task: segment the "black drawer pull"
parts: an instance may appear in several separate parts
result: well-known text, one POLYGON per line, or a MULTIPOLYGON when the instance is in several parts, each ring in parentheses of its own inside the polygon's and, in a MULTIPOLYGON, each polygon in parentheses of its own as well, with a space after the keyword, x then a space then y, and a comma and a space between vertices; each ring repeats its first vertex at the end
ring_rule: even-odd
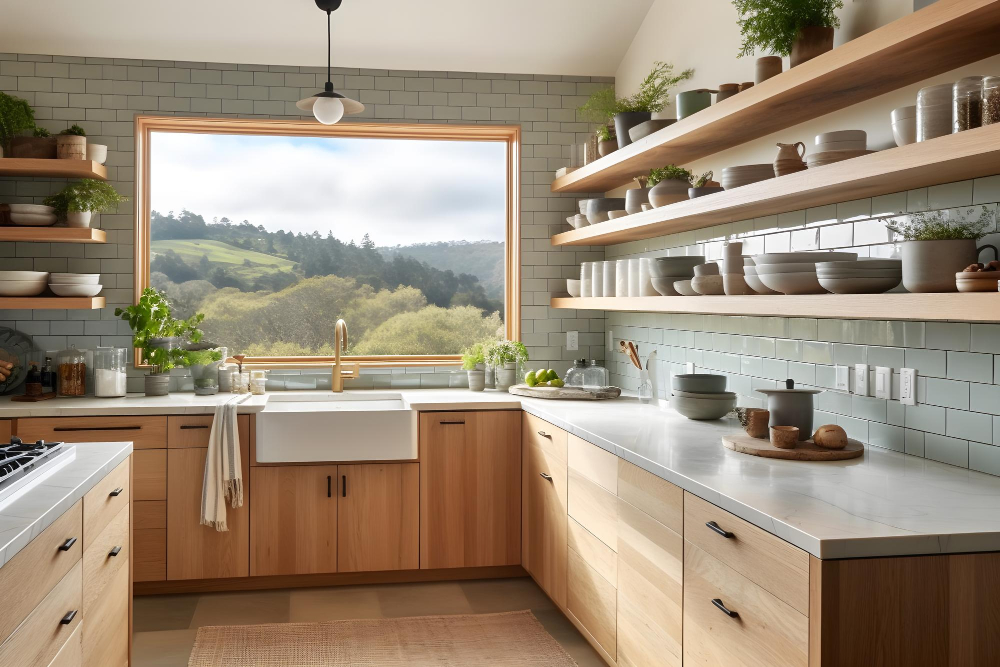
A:
POLYGON ((120 546, 116 546, 109 552, 108 557, 116 557, 121 551, 122 547, 120 546))
POLYGON ((180 426, 180 430, 189 430, 206 429, 210 428, 209 425, 186 424, 180 426))
POLYGON ((736 612, 728 609, 724 604, 721 599, 716 598, 712 600, 713 605, 724 613, 731 618, 739 618, 739 614, 736 612))
POLYGON ((466 423, 463 419, 462 421, 442 421, 438 423, 441 425, 463 425, 466 423))
POLYGON ((706 523, 707 527, 718 534, 726 538, 731 538, 735 537, 734 533, 727 531, 722 528, 714 521, 710 521, 706 523))
POLYGON ((346 475, 342 475, 342 497, 346 498, 347 493, 346 490, 347 484, 347 480, 346 475))
POLYGON ((124 431, 141 430, 142 426, 120 426, 108 427, 54 427, 52 431, 59 432, 74 432, 97 431, 124 431))
POLYGON ((73 537, 66 540, 58 549, 65 552, 70 550, 77 541, 77 538, 73 537))
POLYGON ((552 476, 547 473, 543 472, 540 472, 540 476, 547 481, 551 482, 553 480, 552 476))
POLYGON ((120 495, 123 491, 123 487, 118 487, 109 493, 109 497, 116 497, 120 495))
POLYGON ((327 492, 328 498, 332 498, 332 476, 327 475, 327 492))
POLYGON ((537 431, 538 435, 540 436, 551 440, 552 436, 549 434, 543 431, 537 431))
POLYGON ((60 621, 60 624, 65 625, 69 625, 74 619, 78 612, 78 610, 73 610, 64 615, 60 621))

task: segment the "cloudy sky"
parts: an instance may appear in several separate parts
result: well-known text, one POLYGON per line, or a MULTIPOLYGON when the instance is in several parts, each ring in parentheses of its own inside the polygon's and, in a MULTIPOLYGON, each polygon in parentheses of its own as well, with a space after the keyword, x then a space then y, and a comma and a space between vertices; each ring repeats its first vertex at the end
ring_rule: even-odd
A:
POLYGON ((226 217, 238 223, 245 219, 270 231, 331 232, 339 239, 359 241, 366 231, 379 246, 450 240, 503 240, 505 235, 505 144, 496 142, 323 138, 155 133, 151 143, 152 209, 164 213, 189 209, 209 220, 226 217))

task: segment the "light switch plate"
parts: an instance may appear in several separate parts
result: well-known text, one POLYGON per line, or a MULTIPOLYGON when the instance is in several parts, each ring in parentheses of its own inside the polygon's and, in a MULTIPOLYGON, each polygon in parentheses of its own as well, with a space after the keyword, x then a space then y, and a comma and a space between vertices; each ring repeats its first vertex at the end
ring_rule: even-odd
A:
POLYGON ((849 383, 849 368, 846 366, 835 366, 835 389, 841 391, 850 392, 849 383))
POLYGON ((862 396, 868 396, 869 373, 868 373, 868 364, 855 364, 855 394, 862 396))
POLYGON ((614 352, 614 341, 613 330, 609 329, 607 332, 607 352, 614 352))
POLYGON ((915 369, 903 368, 900 371, 900 402, 907 405, 916 405, 916 373, 915 369))
POLYGON ((892 375, 892 369, 889 367, 876 367, 875 374, 875 397, 881 399, 891 399, 892 375))
POLYGON ((579 331, 568 331, 566 334, 566 349, 569 351, 577 351, 579 348, 579 331))
POLYGON ((692 362, 687 362, 685 365, 685 373, 688 374, 694 374, 695 372, 695 364, 692 362))

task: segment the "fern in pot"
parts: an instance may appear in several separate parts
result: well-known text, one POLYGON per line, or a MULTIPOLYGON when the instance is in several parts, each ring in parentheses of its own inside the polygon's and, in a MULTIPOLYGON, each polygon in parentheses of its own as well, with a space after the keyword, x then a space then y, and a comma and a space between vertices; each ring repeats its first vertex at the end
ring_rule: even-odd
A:
POLYGON ((650 174, 647 180, 647 184, 650 188, 648 196, 650 204, 654 207, 660 207, 688 199, 688 189, 690 188, 693 175, 691 171, 674 165, 668 165, 661 168, 654 168, 650 170, 650 174))
POLYGON ((986 248, 991 249, 997 259, 997 248, 991 245, 977 247, 977 241, 996 229, 997 211, 983 206, 979 218, 971 219, 974 209, 967 209, 962 219, 950 220, 943 211, 923 212, 910 215, 908 221, 900 222, 893 219, 882 219, 888 229, 896 234, 902 241, 902 281, 907 291, 921 293, 944 292, 957 292, 956 274, 978 261, 979 253, 986 248))
POLYGON ((67 226, 72 227, 89 227, 94 213, 115 211, 120 203, 128 201, 127 197, 120 195, 109 183, 92 179, 83 179, 66 186, 62 191, 45 199, 43 204, 54 207, 56 213, 65 219, 67 226))
POLYGON ((467 371, 469 389, 473 391, 483 391, 485 388, 485 368, 484 343, 476 343, 465 350, 462 355, 463 369, 467 371))
POLYGON ((516 381, 518 364, 527 362, 530 358, 524 345, 518 341, 500 340, 489 344, 483 352, 487 363, 496 369, 496 388, 501 391, 507 391, 516 381))
POLYGON ((739 57, 751 55, 758 50, 790 58, 790 66, 794 67, 832 49, 835 29, 841 25, 835 11, 843 8, 842 0, 732 0, 740 17, 738 22, 743 40, 739 57))
POLYGON ((67 129, 60 132, 56 139, 57 159, 67 159, 82 160, 86 159, 87 153, 87 144, 86 133, 84 129, 78 125, 75 124, 67 129))
POLYGON ((11 145, 14 139, 19 136, 22 131, 35 129, 34 116, 34 111, 26 100, 0 92, 0 158, 12 155, 11 145))

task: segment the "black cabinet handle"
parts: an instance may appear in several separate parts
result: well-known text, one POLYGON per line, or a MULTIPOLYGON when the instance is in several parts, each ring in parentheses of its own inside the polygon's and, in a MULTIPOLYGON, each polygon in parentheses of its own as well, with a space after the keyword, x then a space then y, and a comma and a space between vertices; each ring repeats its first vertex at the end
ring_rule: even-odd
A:
POLYGON ((735 537, 734 533, 727 531, 722 528, 714 521, 710 521, 706 523, 707 527, 718 534, 726 538, 731 538, 735 537))
POLYGON ((347 480, 346 475, 342 475, 342 497, 346 497, 347 493, 346 489, 347 485, 347 480))
POLYGON ((552 439, 551 435, 543 431, 537 431, 538 435, 545 438, 552 439))
POLYGON ((73 537, 66 540, 59 548, 60 551, 69 551, 77 541, 77 538, 73 537))
POLYGON ((120 495, 123 491, 123 487, 118 487, 109 493, 109 497, 116 497, 120 495))
POLYGON ((332 476, 327 476, 327 490, 328 498, 332 498, 332 476))
POLYGON ((125 431, 142 430, 141 426, 135 425, 137 426, 124 426, 102 427, 54 427, 53 432, 76 432, 99 431, 125 431))
POLYGON ((180 430, 189 430, 206 429, 210 428, 209 425, 187 424, 180 426, 180 430))
POLYGON ((721 599, 715 598, 717 599, 712 599, 712 604, 724 613, 731 618, 739 618, 739 614, 736 612, 728 609, 724 604, 721 599))
POLYGON ((78 610, 74 610, 65 614, 60 621, 60 624, 65 625, 69 625, 74 619, 78 612, 78 610))
POLYGON ((116 546, 109 552, 108 557, 116 557, 121 551, 122 547, 120 546, 116 546))
POLYGON ((462 421, 444 421, 438 422, 442 425, 463 425, 466 423, 463 419, 462 421))
POLYGON ((552 476, 544 472, 540 472, 540 476, 547 481, 551 482, 553 480, 552 476))

